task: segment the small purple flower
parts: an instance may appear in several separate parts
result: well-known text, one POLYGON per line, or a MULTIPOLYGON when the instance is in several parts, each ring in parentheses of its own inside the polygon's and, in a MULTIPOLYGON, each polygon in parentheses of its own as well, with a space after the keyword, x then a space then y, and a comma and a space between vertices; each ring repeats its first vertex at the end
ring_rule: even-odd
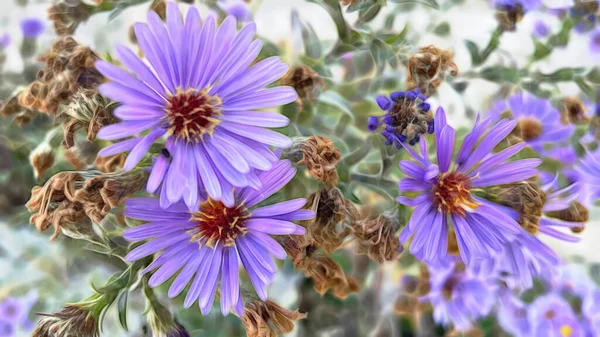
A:
POLYGON ((526 12, 531 11, 537 9, 542 6, 542 1, 540 0, 493 0, 493 3, 495 7, 505 7, 503 8, 510 7, 514 7, 518 5, 522 6, 522 7, 526 12))
POLYGON ((253 39, 257 28, 252 22, 236 33, 236 20, 229 15, 218 28, 214 17, 209 16, 202 26, 198 10, 191 6, 183 23, 176 3, 168 2, 166 26, 155 11, 148 12, 148 24, 137 23, 134 28, 140 47, 148 59, 149 67, 130 50, 119 45, 115 53, 132 74, 104 61, 98 61, 95 66, 104 75, 113 81, 99 86, 100 93, 123 104, 113 112, 122 122, 104 127, 98 134, 100 139, 117 140, 132 137, 103 149, 98 155, 105 157, 130 150, 124 165, 125 170, 131 170, 140 162, 152 145, 164 136, 168 137, 164 149, 154 163, 147 187, 148 192, 153 193, 160 189, 160 206, 165 208, 183 199, 186 205, 193 210, 197 210, 201 193, 206 191, 213 200, 221 201, 228 206, 234 206, 233 189, 249 186, 261 188, 256 170, 269 170, 277 160, 269 146, 284 148, 293 144, 288 137, 268 129, 286 126, 290 122, 286 117, 277 113, 257 110, 293 102, 297 97, 296 90, 286 86, 266 87, 283 76, 289 68, 276 57, 270 57, 252 65, 261 50, 262 41, 253 39))
POLYGON ((7 318, 2 318, 4 317, 0 316, 0 337, 15 337, 16 335, 17 328, 13 321, 7 318))
POLYGON ((5 49, 9 46, 11 42, 11 38, 9 34, 7 33, 3 33, 5 34, 0 35, 0 50, 4 50, 5 49))
POLYGON ((542 161, 538 159, 526 159, 510 162, 506 161, 526 146, 523 142, 513 145, 498 153, 492 153, 493 149, 512 132, 518 122, 513 120, 503 120, 490 127, 493 122, 489 118, 483 121, 478 118, 472 131, 466 137, 452 165, 455 142, 455 131, 451 126, 446 124, 446 114, 440 107, 435 116, 435 150, 437 157, 437 163, 432 163, 429 159, 427 143, 422 135, 420 144, 421 154, 417 154, 408 146, 403 146, 416 161, 402 160, 399 167, 408 176, 400 181, 399 190, 403 193, 419 193, 415 198, 400 196, 396 200, 401 203, 415 208, 409 221, 400 234, 400 241, 405 244, 412 237, 409 251, 418 258, 427 262, 432 262, 447 256, 448 234, 451 229, 455 235, 461 258, 467 264, 480 258, 490 258, 502 250, 504 246, 518 235, 525 233, 516 221, 505 213, 503 207, 473 194, 473 190, 525 180, 537 174, 537 167, 542 161))
POLYGON ((455 329, 460 331, 472 328, 475 321, 480 318, 488 315, 496 303, 496 287, 493 283, 467 268, 461 263, 446 262, 434 266, 430 266, 430 278, 429 282, 431 287, 429 293, 421 298, 421 301, 426 301, 431 303, 433 307, 433 317, 436 323, 446 326, 453 325, 455 329))
POLYGON ((1 334, 5 331, 15 332, 19 327, 23 330, 29 330, 30 326, 29 327, 30 322, 28 317, 31 310, 37 301, 38 298, 37 291, 33 290, 24 296, 20 297, 7 297, 0 301, 0 337, 9 336, 14 336, 8 332, 6 335, 1 334))
POLYGON ((584 317, 588 320, 589 324, 590 336, 600 336, 600 290, 594 289, 584 300, 582 306, 583 313, 584 317))
POLYGON ((28 18, 23 20, 22 20, 20 24, 23 36, 27 39, 34 39, 38 37, 43 33, 45 28, 42 20, 35 18, 28 18))
POLYGON ((535 150, 542 154, 548 155, 547 146, 555 146, 563 143, 567 143, 575 129, 575 125, 566 125, 560 122, 560 113, 548 100, 536 97, 526 92, 521 92, 511 96, 505 100, 497 101, 492 108, 488 111, 486 115, 491 117, 495 121, 507 116, 519 122, 515 131, 515 135, 522 139, 535 150))
POLYGON ((242 22, 248 22, 252 20, 252 12, 247 4, 242 0, 235 0, 231 1, 226 1, 218 6, 226 13, 235 17, 237 21, 242 22))
POLYGON ((387 113, 379 116, 370 116, 368 122, 368 129, 373 132, 383 126, 381 133, 386 138, 386 145, 390 145, 394 144, 398 149, 402 148, 402 144, 408 141, 410 145, 416 144, 420 139, 420 134, 433 133, 434 129, 434 122, 430 110, 430 104, 426 102, 427 97, 420 93, 418 88, 411 91, 403 92, 393 92, 389 98, 385 96, 377 96, 376 102, 381 110, 387 113))
POLYGON ((592 53, 599 54, 600 52, 600 29, 598 29, 590 33, 590 49, 592 53))
POLYGON ((270 255, 283 260, 286 254, 282 247, 270 235, 304 234, 306 230, 290 221, 312 219, 314 215, 313 211, 302 209, 306 199, 297 199, 260 207, 255 206, 279 190, 292 179, 296 171, 287 160, 276 162, 271 170, 258 173, 262 188, 235 188, 233 206, 227 206, 223 203, 210 198, 202 202, 198 210, 191 210, 181 201, 163 210, 156 198, 133 198, 126 201, 125 216, 149 222, 124 232, 124 238, 131 242, 148 241, 132 250, 125 258, 130 262, 158 253, 159 254, 143 273, 155 270, 149 281, 150 287, 155 287, 165 282, 179 271, 168 291, 169 297, 176 297, 190 284, 184 304, 187 309, 196 301, 205 316, 210 310, 220 281, 221 314, 226 315, 233 309, 241 318, 244 308, 238 272, 239 259, 259 297, 263 300, 267 299, 267 285, 272 282, 277 268, 270 255))
POLYGON ((536 299, 529 307, 528 311, 529 321, 531 324, 531 335, 534 336, 562 337, 566 336, 571 337, 585 337, 585 329, 582 323, 578 320, 571 307, 564 299, 553 293, 550 293, 536 299))
POLYGON ((535 21, 533 33, 536 37, 541 38, 547 37, 549 35, 550 31, 550 30, 547 24, 542 20, 535 21))
POLYGON ((600 150, 595 151, 586 153, 586 156, 579 161, 575 166, 574 169, 578 174, 578 181, 582 188, 583 198, 580 199, 583 204, 590 207, 594 202, 600 198, 600 150))

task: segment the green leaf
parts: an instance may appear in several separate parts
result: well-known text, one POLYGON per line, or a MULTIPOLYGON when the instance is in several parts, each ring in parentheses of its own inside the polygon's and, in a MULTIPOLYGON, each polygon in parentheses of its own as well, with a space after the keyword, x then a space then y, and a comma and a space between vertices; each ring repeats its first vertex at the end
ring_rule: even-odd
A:
POLYGON ((307 56, 312 59, 318 59, 321 57, 322 53, 321 43, 311 25, 307 22, 302 21, 299 17, 298 13, 294 10, 292 13, 292 28, 294 36, 298 36, 301 38, 303 47, 306 55, 307 56))
POLYGON ((349 101, 338 93, 332 90, 327 90, 319 95, 318 99, 320 103, 334 107, 348 115, 353 120, 353 115, 351 106, 349 101))
POLYGON ((357 24, 362 24, 367 23, 373 20, 379 13, 382 8, 381 4, 376 4, 369 7, 361 9, 359 13, 359 16, 357 24))
POLYGON ((324 8, 328 13, 333 20, 336 26, 337 31, 340 39, 345 42, 350 42, 351 34, 352 30, 348 24, 345 20, 343 16, 339 0, 307 0, 310 2, 318 4, 324 8))
POLYGON ((481 57, 479 51, 479 49, 476 43, 470 40, 465 40, 465 45, 471 57, 471 61, 473 65, 478 65, 482 63, 481 57))
POLYGON ((574 22, 568 15, 563 22, 560 31, 556 34, 552 36, 548 39, 548 44, 552 46, 565 46, 568 44, 570 37, 570 32, 574 26, 574 22))
MULTIPOLYGON (((129 7, 140 4, 145 3, 151 1, 149 0, 120 0, 111 9, 114 8, 111 12, 109 16, 109 21, 113 20, 118 16, 126 9, 129 7)), ((114 2, 107 1, 106 3, 109 4, 113 4, 114 2)), ((108 9, 104 9, 101 11, 110 10, 108 9)))
POLYGON ((439 9, 439 6, 436 0, 386 0, 393 3, 403 4, 414 3, 422 4, 431 7, 435 9, 439 9))
POLYGON ((551 54, 552 50, 552 49, 540 41, 541 40, 534 39, 534 47, 533 60, 536 61, 540 60, 551 54))
POLYGON ((126 331, 128 330, 127 323, 127 306, 129 290, 123 290, 119 295, 117 299, 117 306, 119 321, 121 325, 126 331))
POLYGON ((439 24, 433 29, 434 34, 444 37, 449 35, 451 30, 451 27, 449 23, 447 22, 443 22, 439 24))
POLYGON ((504 67, 496 66, 494 67, 487 67, 481 70, 480 75, 483 78, 489 81, 500 83, 506 82, 513 83, 517 83, 521 78, 521 72, 517 69, 510 67, 504 67))
POLYGON ((587 83, 583 77, 577 76, 574 81, 578 86, 592 101, 596 101, 596 94, 594 88, 587 83))
POLYGON ((599 67, 595 67, 586 75, 586 79, 590 82, 591 82, 595 84, 600 84, 600 69, 599 67))
POLYGON ((404 27, 400 33, 396 34, 384 34, 377 36, 386 43, 390 45, 392 45, 396 46, 403 42, 404 42, 409 29, 408 22, 404 27))

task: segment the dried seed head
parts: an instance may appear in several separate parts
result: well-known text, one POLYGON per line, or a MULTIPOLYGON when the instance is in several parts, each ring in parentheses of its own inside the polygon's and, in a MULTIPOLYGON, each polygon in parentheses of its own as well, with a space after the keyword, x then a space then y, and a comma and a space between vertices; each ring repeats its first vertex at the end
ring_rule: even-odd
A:
POLYGON ((94 62, 99 58, 91 49, 77 44, 71 37, 65 36, 58 40, 47 54, 40 57, 40 61, 45 62, 45 67, 38 74, 38 79, 28 86, 19 97, 19 104, 27 108, 55 116, 61 104, 68 104, 71 97, 80 89, 94 89, 104 80, 100 73, 94 68, 94 62))
POLYGON ((106 173, 111 173, 117 171, 118 169, 123 168, 126 158, 125 154, 121 153, 119 154, 103 157, 97 157, 93 165, 101 172, 106 173))
POLYGON ((80 23, 87 21, 92 12, 93 7, 84 3, 82 0, 55 0, 53 5, 48 10, 48 17, 53 23, 56 34, 60 36, 69 35, 73 34, 80 23))
POLYGON ((102 127, 118 122, 112 114, 114 104, 109 100, 95 91, 90 89, 81 89, 74 94, 65 110, 57 117, 63 121, 64 140, 62 144, 66 148, 70 148, 75 145, 74 138, 75 132, 79 129, 83 129, 88 134, 87 141, 94 141, 98 132, 102 127))
MULTIPOLYGON (((587 208, 578 201, 571 201, 568 208, 562 210, 549 212, 544 212, 547 216, 569 222, 579 222, 584 223, 589 220, 589 212, 587 208)), ((577 227, 582 231, 584 227, 577 227)))
POLYGON ((316 245, 329 253, 338 249, 343 243, 347 236, 351 234, 355 222, 359 215, 352 202, 344 198, 340 190, 335 188, 321 190, 310 195, 307 199, 306 208, 313 210, 316 215, 314 219, 303 221, 302 224, 307 230, 308 234, 316 245))
POLYGON ((166 20, 166 9, 167 1, 165 0, 153 0, 152 5, 151 3, 150 10, 151 10, 157 13, 158 15, 163 21, 166 20))
POLYGON ((297 310, 293 311, 288 310, 271 301, 264 302, 257 300, 251 302, 246 305, 244 315, 242 319, 248 337, 274 337, 284 333, 288 333, 292 331, 294 327, 294 321, 306 318, 306 314, 301 313, 297 310))
POLYGON ((420 49, 418 53, 412 56, 409 60, 407 77, 406 82, 407 90, 411 90, 419 88, 421 93, 428 97, 432 96, 447 75, 455 76, 458 75, 458 67, 453 61, 453 54, 451 51, 440 49, 432 45, 420 49))
POLYGON ((539 221, 542 214, 543 207, 546 202, 546 195, 544 191, 540 189, 537 178, 533 178, 528 180, 505 185, 498 186, 491 189, 491 200, 497 203, 511 208, 519 212, 520 217, 518 222, 524 229, 533 234, 537 234, 539 227, 539 221))
POLYGON ((495 16, 500 28, 506 31, 515 31, 517 23, 523 19, 525 12, 523 6, 519 4, 514 5, 510 5, 500 6, 497 11, 495 16))
POLYGON ((532 118, 531 119, 525 118, 520 118, 516 126, 511 133, 511 135, 516 137, 521 140, 526 141, 530 141, 542 135, 543 131, 543 127, 539 120, 532 118))
POLYGON ((314 103, 320 92, 326 90, 325 84, 319 74, 309 67, 305 65, 302 65, 291 68, 282 80, 284 85, 287 85, 293 87, 298 95, 297 104, 299 111, 302 111, 305 103, 314 103))
POLYGON ((92 316, 91 312, 83 309, 79 306, 75 305, 67 305, 61 312, 46 316, 39 321, 31 337, 99 337, 98 323, 96 319, 92 316))
POLYGON ((311 175, 316 179, 323 182, 329 186, 337 185, 338 177, 336 168, 341 159, 341 152, 335 146, 330 138, 315 136, 311 136, 306 138, 296 138, 292 147, 284 152, 283 156, 299 164, 305 165, 311 175))
POLYGON ((42 176, 47 170, 53 166, 54 162, 54 152, 51 146, 47 142, 43 142, 34 149, 31 153, 29 157, 30 163, 34 170, 34 175, 36 179, 42 176))
POLYGON ((561 110, 560 108, 561 116, 561 122, 564 124, 585 124, 589 122, 591 118, 586 115, 588 108, 576 97, 567 97, 562 101, 561 110))
POLYGON ((354 227, 354 235, 357 239, 358 243, 358 253, 367 255, 373 260, 379 263, 396 260, 400 255, 402 248, 395 234, 400 224, 394 221, 395 217, 391 215, 382 214, 376 217, 370 217, 357 221, 354 227))

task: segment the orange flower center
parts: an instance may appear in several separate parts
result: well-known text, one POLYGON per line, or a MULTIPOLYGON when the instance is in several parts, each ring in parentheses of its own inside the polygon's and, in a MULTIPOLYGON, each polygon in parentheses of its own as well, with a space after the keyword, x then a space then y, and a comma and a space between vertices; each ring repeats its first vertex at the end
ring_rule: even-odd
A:
POLYGON ((450 173, 445 173, 440 176, 437 183, 433 188, 433 205, 437 207, 439 211, 447 214, 454 213, 464 216, 467 209, 472 209, 477 208, 478 204, 471 195, 470 190, 471 188, 469 178, 460 173, 454 172, 448 172, 450 173))
POLYGON ((206 202, 201 202, 201 210, 191 216, 191 221, 197 222, 198 226, 198 232, 192 236, 192 241, 203 241, 207 246, 214 247, 219 243, 229 246, 233 245, 236 238, 244 235, 247 231, 245 224, 246 220, 251 216, 248 210, 242 205, 238 205, 233 208, 225 206, 222 202, 213 200, 209 198, 206 202))

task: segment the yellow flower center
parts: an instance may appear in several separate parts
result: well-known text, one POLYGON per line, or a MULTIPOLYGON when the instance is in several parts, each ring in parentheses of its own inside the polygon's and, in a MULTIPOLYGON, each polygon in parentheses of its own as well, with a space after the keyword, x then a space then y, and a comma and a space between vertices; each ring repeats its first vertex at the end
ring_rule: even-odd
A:
POLYGON ((562 337, 568 337, 572 336, 573 332, 573 329, 568 325, 562 325, 560 329, 560 333, 562 337))

